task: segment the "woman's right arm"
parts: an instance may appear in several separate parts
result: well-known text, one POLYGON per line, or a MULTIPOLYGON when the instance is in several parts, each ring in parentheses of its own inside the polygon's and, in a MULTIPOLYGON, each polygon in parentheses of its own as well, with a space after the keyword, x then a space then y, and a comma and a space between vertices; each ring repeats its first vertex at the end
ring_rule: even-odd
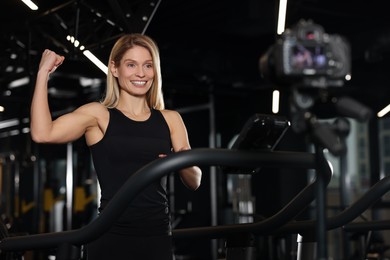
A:
POLYGON ((63 115, 53 121, 52 118, 48 100, 48 81, 50 73, 54 72, 62 63, 65 57, 59 55, 54 52, 49 50, 45 50, 42 55, 38 70, 34 92, 31 105, 30 124, 32 138, 35 142, 42 143, 64 143, 73 141, 79 138, 86 132, 88 128, 97 124, 96 119, 87 111, 90 111, 90 106, 83 106, 75 110, 74 112, 63 115))

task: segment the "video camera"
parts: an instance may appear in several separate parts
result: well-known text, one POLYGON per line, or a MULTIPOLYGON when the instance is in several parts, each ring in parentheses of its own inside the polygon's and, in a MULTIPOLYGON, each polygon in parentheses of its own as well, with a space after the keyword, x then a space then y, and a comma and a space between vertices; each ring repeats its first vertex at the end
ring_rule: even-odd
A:
POLYGON ((323 27, 310 21, 301 20, 291 29, 287 29, 268 50, 260 59, 260 71, 263 77, 284 85, 287 84, 301 84, 306 87, 342 86, 350 74, 351 66, 351 58, 349 45, 345 39, 338 35, 330 35, 324 32, 323 27))

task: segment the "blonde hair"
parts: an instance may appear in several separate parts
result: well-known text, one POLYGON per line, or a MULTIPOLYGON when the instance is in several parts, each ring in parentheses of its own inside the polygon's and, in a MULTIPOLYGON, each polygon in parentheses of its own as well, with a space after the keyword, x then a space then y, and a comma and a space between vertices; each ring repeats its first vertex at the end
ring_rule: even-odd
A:
MULTIPOLYGON (((109 65, 114 61, 115 66, 119 66, 121 60, 127 51, 135 46, 140 46, 146 48, 151 54, 153 63, 154 77, 152 85, 147 94, 146 100, 149 107, 154 109, 161 110, 165 107, 163 98, 162 87, 162 82, 160 62, 159 51, 157 44, 149 37, 145 35, 135 33, 133 34, 127 34, 119 38, 114 45, 111 51, 109 59, 109 65)), ((117 78, 112 75, 110 68, 108 70, 105 95, 101 103, 108 108, 112 108, 118 105, 120 89, 117 78)))

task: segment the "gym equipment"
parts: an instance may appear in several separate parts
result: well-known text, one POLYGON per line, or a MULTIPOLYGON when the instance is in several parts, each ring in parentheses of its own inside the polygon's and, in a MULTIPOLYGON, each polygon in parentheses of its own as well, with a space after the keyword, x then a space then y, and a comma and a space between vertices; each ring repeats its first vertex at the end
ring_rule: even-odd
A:
MULTIPOLYGON (((294 152, 261 152, 239 151, 224 149, 209 149, 205 148, 179 152, 167 157, 159 159, 145 166, 138 171, 130 178, 129 178, 100 215, 100 216, 87 225, 79 229, 53 233, 39 234, 22 236, 8 237, 1 240, 0 247, 0 252, 58 248, 56 260, 71 259, 79 259, 82 246, 107 231, 124 210, 125 206, 143 189, 150 183, 158 179, 171 172, 193 165, 222 165, 248 167, 256 167, 260 165, 271 167, 291 167, 319 169, 319 172, 331 173, 329 167, 325 160, 319 160, 314 154, 294 152), (317 166, 319 161, 320 167, 317 166)), ((243 233, 250 231, 257 225, 262 226, 270 232, 275 229, 287 223, 310 203, 314 198, 316 188, 312 184, 304 191, 289 205, 284 208, 281 213, 274 217, 259 223, 235 225, 226 227, 214 227, 223 235, 243 233)))
MULTIPOLYGON (((128 203, 150 182, 157 179, 170 172, 195 164, 201 165, 226 164, 233 166, 251 166, 264 165, 270 167, 296 167, 317 168, 317 158, 314 154, 290 152, 250 152, 221 149, 194 149, 189 151, 184 151, 165 158, 160 159, 145 166, 126 182, 101 215, 85 227, 75 230, 53 233, 8 237, 1 238, 0 247, 1 252, 21 252, 19 251, 53 248, 58 248, 56 259, 79 259, 82 245, 104 233, 118 216, 122 213, 124 206, 128 203), (68 258, 71 254, 74 258, 68 258)), ((314 220, 300 221, 292 221, 293 217, 306 207, 315 197, 316 183, 308 186, 282 210, 270 218, 254 223, 174 230, 173 234, 175 238, 190 236, 213 237, 232 237, 238 234, 252 234, 256 235, 275 234, 303 234, 304 239, 308 234, 319 233, 318 222, 314 220)), ((383 179, 376 184, 358 200, 338 215, 326 219, 326 230, 342 227, 356 218, 381 196, 390 189, 390 176, 383 179)), ((325 173, 324 178, 330 171, 325 160, 322 160, 320 172, 325 173)), ((227 259, 233 259, 235 249, 228 242, 227 259)), ((318 245, 319 240, 315 238, 314 242, 318 245)), ((245 253, 250 256, 250 249, 245 253)), ((308 245, 301 242, 302 246, 308 245)), ((247 241, 251 240, 249 235, 247 241)))
MULTIPOLYGON (((261 235, 272 235, 295 234, 300 234, 298 242, 298 253, 297 260, 311 260, 316 259, 316 247, 319 241, 315 238, 318 231, 315 227, 319 224, 314 220, 292 221, 279 227, 273 225, 274 218, 291 216, 286 208, 291 207, 295 209, 299 205, 295 204, 296 200, 301 198, 294 198, 287 206, 274 216, 268 219, 256 223, 250 224, 210 227, 190 228, 186 229, 174 230, 174 236, 180 238, 198 236, 212 238, 225 237, 230 234, 233 234, 239 230, 248 234, 261 235)), ((351 222, 358 217, 368 208, 376 202, 383 195, 390 190, 390 175, 379 181, 374 185, 362 196, 351 205, 337 215, 327 218, 325 224, 326 230, 329 230, 342 227, 346 231, 359 231, 380 230, 390 229, 390 221, 351 222)))

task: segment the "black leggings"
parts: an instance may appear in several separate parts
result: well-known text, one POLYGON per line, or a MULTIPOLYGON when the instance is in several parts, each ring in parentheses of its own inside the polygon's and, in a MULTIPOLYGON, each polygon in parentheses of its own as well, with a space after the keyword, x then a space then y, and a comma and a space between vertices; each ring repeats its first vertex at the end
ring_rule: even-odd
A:
POLYGON ((167 235, 161 236, 130 237, 128 236, 112 233, 106 233, 106 234, 86 246, 87 250, 87 260, 111 260, 118 259, 140 260, 173 260, 172 237, 167 235))

